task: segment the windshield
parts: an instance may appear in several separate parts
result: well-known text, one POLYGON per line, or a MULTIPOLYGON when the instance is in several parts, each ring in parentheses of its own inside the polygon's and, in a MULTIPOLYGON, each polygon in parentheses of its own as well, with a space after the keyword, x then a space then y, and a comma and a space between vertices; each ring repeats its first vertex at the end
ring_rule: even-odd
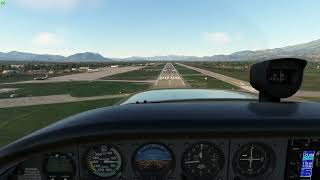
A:
POLYGON ((200 0, 60 0, 0 0, 0 147, 32 132, 69 116, 88 110, 118 104, 132 98, 128 103, 155 101, 167 101, 195 99, 230 99, 234 102, 238 99, 255 99, 258 93, 249 85, 249 71, 252 64, 267 59, 287 57, 294 57, 308 60, 301 89, 292 99, 296 101, 320 101, 320 48, 319 1, 282 0, 261 1, 241 0, 200 0), (177 91, 177 89, 190 89, 194 90, 177 91), (145 93, 132 96, 140 92, 145 93))

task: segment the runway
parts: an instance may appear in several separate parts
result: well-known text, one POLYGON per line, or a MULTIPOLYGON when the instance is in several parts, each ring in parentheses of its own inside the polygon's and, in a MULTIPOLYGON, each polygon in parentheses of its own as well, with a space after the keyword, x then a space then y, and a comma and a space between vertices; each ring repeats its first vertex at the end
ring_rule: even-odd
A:
POLYGON ((178 72, 175 68, 172 63, 167 63, 163 69, 157 80, 154 85, 154 88, 183 88, 187 86, 181 77, 178 72))

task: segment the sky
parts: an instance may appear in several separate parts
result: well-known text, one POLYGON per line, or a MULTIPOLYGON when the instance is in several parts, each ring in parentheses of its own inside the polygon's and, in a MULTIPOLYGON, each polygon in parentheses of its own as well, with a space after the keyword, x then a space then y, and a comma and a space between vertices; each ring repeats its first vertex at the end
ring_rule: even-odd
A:
POLYGON ((320 0, 270 0, 266 1, 258 0, 131 0, 0 0, 0 3, 5 1, 5 5, 0 5, 0 52, 19 51, 44 54, 70 55, 79 52, 96 52, 108 57, 152 56, 173 55, 200 56, 210 56, 220 54, 228 54, 243 50, 255 50, 288 46, 320 39, 320 0))

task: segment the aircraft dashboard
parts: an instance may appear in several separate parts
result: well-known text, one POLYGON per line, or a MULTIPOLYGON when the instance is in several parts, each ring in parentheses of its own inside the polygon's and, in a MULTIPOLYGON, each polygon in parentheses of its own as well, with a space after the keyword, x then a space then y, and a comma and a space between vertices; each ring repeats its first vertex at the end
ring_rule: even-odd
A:
POLYGON ((0 179, 28 179, 37 180, 46 179, 53 180, 102 179, 123 179, 137 180, 152 179, 189 180, 197 179, 236 180, 248 179, 283 180, 318 179, 320 172, 320 152, 319 105, 315 103, 269 103, 247 102, 222 102, 208 103, 202 102, 200 103, 171 103, 128 105, 123 105, 98 109, 83 113, 69 118, 45 128, 1 149, 0 156, 0 179))

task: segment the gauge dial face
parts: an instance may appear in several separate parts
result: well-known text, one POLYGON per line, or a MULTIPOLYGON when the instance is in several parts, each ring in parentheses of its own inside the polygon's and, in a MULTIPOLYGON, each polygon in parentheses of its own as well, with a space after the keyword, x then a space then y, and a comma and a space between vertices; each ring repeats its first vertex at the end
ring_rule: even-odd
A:
POLYGON ((164 146, 160 144, 147 144, 140 148, 136 153, 134 157, 133 164, 134 169, 141 175, 143 176, 147 176, 150 174, 152 174, 156 176, 163 176, 167 175, 170 171, 172 171, 174 164, 174 159, 171 152, 164 146))
POLYGON ((116 150, 113 146, 109 145, 100 145, 89 150, 89 151, 87 155, 87 166, 90 172, 95 175, 101 177, 106 178, 111 177, 116 175, 121 171, 122 163, 122 158, 118 150, 116 150))
POLYGON ((265 145, 261 144, 257 144, 251 143, 253 144, 248 144, 244 145, 240 148, 236 154, 236 155, 233 160, 233 169, 241 175, 247 177, 253 177, 258 176, 263 174, 272 168, 273 157, 274 155, 271 149, 265 145))
POLYGON ((196 144, 195 144, 188 148, 184 153, 182 160, 182 167, 185 174, 192 177, 196 179, 206 179, 214 177, 217 173, 223 169, 225 161, 224 155, 220 148, 216 145, 212 143, 208 142, 201 142, 196 144))
POLYGON ((62 178, 70 179, 74 176, 75 172, 75 168, 74 164, 73 159, 66 154, 62 153, 53 153, 48 155, 45 161, 44 168, 45 173, 50 180, 50 178, 54 178, 58 179, 64 177, 62 178))

